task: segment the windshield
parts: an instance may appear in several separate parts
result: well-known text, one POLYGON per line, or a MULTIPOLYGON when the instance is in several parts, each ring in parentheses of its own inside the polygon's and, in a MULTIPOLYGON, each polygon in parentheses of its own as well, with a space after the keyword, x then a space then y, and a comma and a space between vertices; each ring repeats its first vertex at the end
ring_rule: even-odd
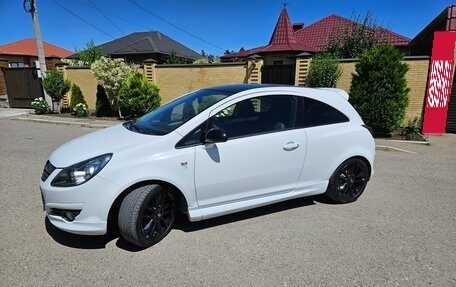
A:
POLYGON ((217 102, 233 94, 233 92, 224 90, 202 89, 186 95, 158 108, 135 121, 131 121, 124 124, 126 128, 132 131, 146 134, 157 135, 164 135, 174 130, 203 111, 217 102))

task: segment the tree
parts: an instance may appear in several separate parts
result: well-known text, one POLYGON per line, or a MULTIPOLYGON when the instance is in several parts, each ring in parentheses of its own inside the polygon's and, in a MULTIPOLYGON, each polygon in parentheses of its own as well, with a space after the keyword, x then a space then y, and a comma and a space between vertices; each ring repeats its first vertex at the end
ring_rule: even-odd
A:
POLYGON ((307 79, 307 85, 310 87, 335 87, 337 81, 342 74, 342 70, 339 63, 334 55, 330 54, 322 54, 314 57, 310 64, 309 71, 307 79))
POLYGON ((350 89, 350 101, 366 123, 367 125, 371 126, 376 134, 381 135, 389 134, 398 128, 403 122, 408 104, 408 94, 409 90, 405 76, 408 70, 408 65, 402 62, 403 57, 401 53, 391 45, 381 45, 372 48, 368 51, 360 56, 359 62, 356 65, 356 73, 353 77, 350 89))
POLYGON ((118 105, 124 116, 141 116, 159 107, 161 99, 159 95, 159 88, 155 85, 149 82, 145 76, 138 72, 134 72, 129 76, 127 80, 123 82, 122 86, 119 92, 118 105))
POLYGON ((177 57, 176 51, 172 50, 170 56, 169 54, 169 58, 166 60, 166 64, 184 64, 186 63, 184 59, 178 56, 177 57))
POLYGON ((96 102, 96 116, 99 117, 110 117, 115 115, 115 113, 112 109, 109 100, 105 91, 102 85, 97 85, 96 102))
POLYGON ((382 33, 371 13, 367 13, 365 17, 361 20, 360 15, 352 15, 351 20, 352 24, 345 25, 340 29, 333 32, 328 41, 324 50, 328 53, 333 54, 340 58, 357 58, 364 52, 375 46, 386 42, 382 35, 382 33))
POLYGON ((72 111, 76 106, 76 105, 81 103, 87 106, 87 102, 85 100, 82 92, 80 88, 80 87, 75 84, 73 84, 71 90, 71 94, 70 107, 72 111))
POLYGON ((123 59, 119 58, 115 59, 107 58, 102 56, 101 58, 92 63, 91 68, 92 72, 97 79, 102 82, 102 85, 106 92, 112 108, 114 110, 118 110, 117 105, 117 98, 122 82, 127 79, 131 72, 131 68, 125 64, 123 59))
POLYGON ((60 102, 65 95, 69 90, 71 85, 70 81, 64 79, 64 77, 62 73, 55 71, 51 71, 43 80, 43 86, 47 93, 53 100, 53 106, 56 105, 59 113, 60 113, 60 102))
POLYGON ((80 61, 82 66, 89 66, 94 62, 102 57, 103 54, 101 49, 99 47, 95 46, 94 42, 92 39, 86 43, 86 47, 84 49, 80 50, 76 49, 77 57, 80 61))

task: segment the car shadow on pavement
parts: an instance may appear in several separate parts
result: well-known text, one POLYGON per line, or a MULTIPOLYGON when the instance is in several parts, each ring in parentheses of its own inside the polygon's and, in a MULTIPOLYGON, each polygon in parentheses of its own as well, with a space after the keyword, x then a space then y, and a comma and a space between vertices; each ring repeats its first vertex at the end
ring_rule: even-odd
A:
POLYGON ((80 235, 69 233, 59 229, 52 225, 52 224, 46 216, 45 218, 45 226, 46 230, 51 237, 58 243, 69 247, 83 249, 100 249, 105 248, 108 243, 118 237, 118 235, 112 232, 105 235, 99 236, 94 236, 80 235))
POLYGON ((190 222, 185 215, 177 216, 174 228, 187 232, 191 232, 226 224, 251 219, 257 217, 280 212, 296 208, 313 205, 317 202, 321 202, 319 196, 312 196, 308 197, 298 198, 265 206, 231 214, 196 222, 190 222))
MULTIPOLYGON (((257 208, 231 214, 197 222, 190 222, 186 216, 180 214, 176 219, 175 224, 173 229, 177 229, 186 232, 191 232, 226 224, 251 219, 257 217, 289 210, 302 207, 314 205, 317 202, 325 204, 332 204, 323 196, 312 196, 308 197, 299 198, 257 208)), ((108 232, 106 235, 94 236, 72 234, 61 230, 52 225, 47 217, 45 217, 45 228, 49 235, 58 243, 65 246, 78 249, 104 249, 109 242, 116 240, 117 247, 126 251, 135 252, 141 251, 145 249, 132 244, 121 238, 116 228, 108 228, 108 232)))

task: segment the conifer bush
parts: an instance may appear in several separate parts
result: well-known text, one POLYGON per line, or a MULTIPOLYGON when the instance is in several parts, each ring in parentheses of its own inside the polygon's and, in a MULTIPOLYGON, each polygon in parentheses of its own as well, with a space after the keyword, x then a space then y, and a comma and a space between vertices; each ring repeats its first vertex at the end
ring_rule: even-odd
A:
POLYGON ((127 80, 123 82, 119 91, 118 100, 118 106, 123 116, 141 116, 159 107, 161 100, 159 93, 159 88, 155 85, 149 82, 145 76, 138 72, 134 72, 129 76, 127 80))
POLYGON ((80 103, 85 105, 87 108, 87 103, 84 98, 83 94, 80 88, 80 87, 75 84, 73 84, 71 90, 70 108, 73 110, 76 106, 76 105, 80 104, 80 103))
POLYGON ((366 124, 372 127, 376 135, 387 135, 398 129, 403 122, 408 104, 408 96, 409 90, 405 77, 408 70, 407 64, 402 61, 403 57, 401 53, 391 45, 380 45, 370 49, 361 55, 359 61, 356 65, 356 72, 353 76, 350 89, 350 101, 361 116, 366 124))
POLYGON ((115 113, 111 107, 110 102, 106 93, 102 85, 97 85, 96 102, 96 116, 99 117, 110 117, 114 116, 115 113))

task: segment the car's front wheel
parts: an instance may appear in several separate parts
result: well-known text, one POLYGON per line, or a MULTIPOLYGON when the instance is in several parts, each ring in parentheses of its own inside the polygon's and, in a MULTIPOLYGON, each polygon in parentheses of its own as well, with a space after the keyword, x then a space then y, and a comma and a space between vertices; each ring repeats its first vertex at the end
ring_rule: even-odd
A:
POLYGON ((175 203, 173 195, 165 190, 160 185, 152 184, 137 188, 127 195, 124 199, 119 210, 118 225, 121 236, 126 240, 136 245, 143 247, 149 247, 157 243, 167 235, 171 231, 175 218, 175 203))
POLYGON ((369 179, 369 168, 365 161, 359 158, 351 158, 342 163, 333 174, 330 179, 328 188, 325 195, 337 203, 347 203, 355 201, 363 192, 369 179))

